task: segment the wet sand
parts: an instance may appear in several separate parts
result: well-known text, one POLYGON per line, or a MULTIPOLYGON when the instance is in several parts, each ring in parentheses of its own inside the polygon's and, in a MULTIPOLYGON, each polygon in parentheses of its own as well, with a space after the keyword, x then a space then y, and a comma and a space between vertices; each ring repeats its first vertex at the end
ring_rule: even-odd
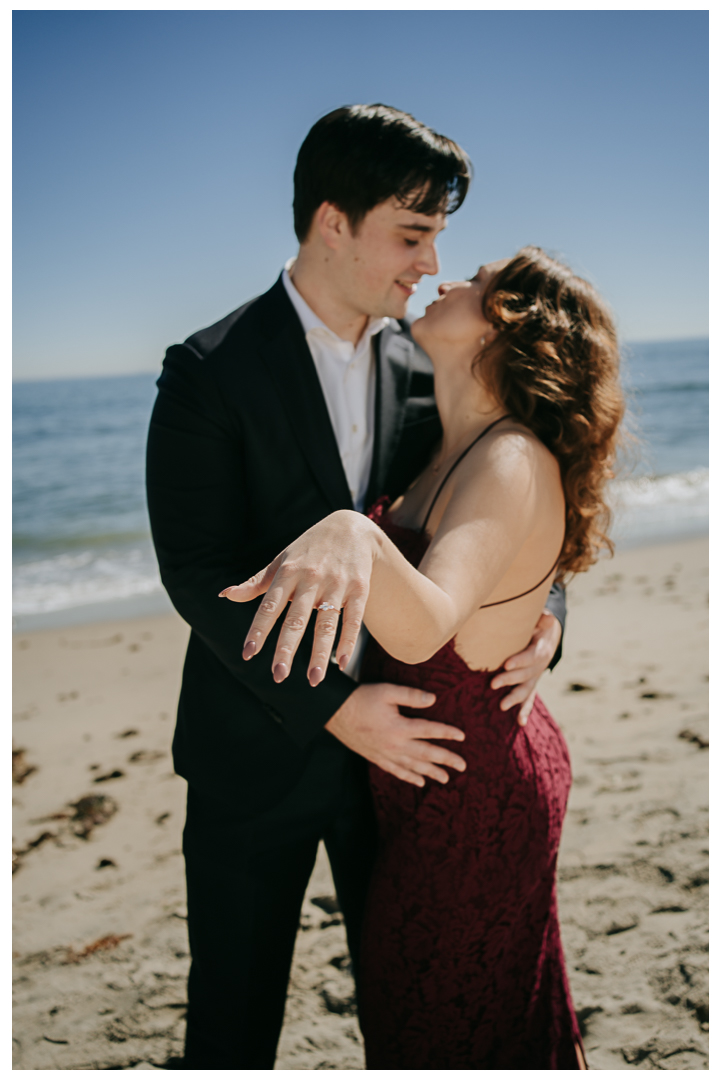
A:
MULTIPOLYGON (((171 771, 170 742, 188 627, 173 615, 16 634, 14 725, 15 1069, 150 1069, 181 1053, 188 954, 181 841, 186 784, 171 771)), ((569 974, 591 1069, 707 1069, 707 540, 691 540, 624 552, 571 584, 565 655, 556 672, 543 679, 541 694, 565 732, 573 759, 574 782, 560 857, 559 903, 569 974)), ((326 860, 321 851, 303 908, 277 1069, 363 1069, 363 1058, 343 929, 326 860)))

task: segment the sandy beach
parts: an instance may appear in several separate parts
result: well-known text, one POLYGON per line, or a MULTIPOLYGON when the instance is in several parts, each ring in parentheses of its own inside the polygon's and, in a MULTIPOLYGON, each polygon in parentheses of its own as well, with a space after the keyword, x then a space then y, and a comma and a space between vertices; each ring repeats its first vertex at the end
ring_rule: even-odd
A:
MULTIPOLYGON (((14 1065, 15 1069, 155 1069, 182 1051, 188 954, 181 841, 186 783, 173 773, 170 749, 187 629, 177 615, 19 633, 14 640, 15 686, 14 722, 15 976, 14 1065)), ((591 1069, 707 1069, 707 678, 707 540, 697 539, 622 552, 571 583, 564 659, 542 683, 541 694, 562 727, 570 747, 575 775, 559 863, 560 913, 569 974, 591 1069)), ((362 1069, 364 1065, 342 925, 326 860, 321 850, 304 906, 276 1069, 362 1069)))

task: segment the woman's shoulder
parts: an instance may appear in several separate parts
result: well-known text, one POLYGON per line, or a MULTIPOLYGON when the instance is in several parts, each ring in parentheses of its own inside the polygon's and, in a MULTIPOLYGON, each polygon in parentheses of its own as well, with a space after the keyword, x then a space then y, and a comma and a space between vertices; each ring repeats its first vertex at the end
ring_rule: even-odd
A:
POLYGON ((529 428, 514 418, 509 418, 478 442, 469 455, 468 467, 465 475, 472 474, 496 475, 503 480, 516 480, 522 477, 546 477, 549 481, 560 480, 559 462, 541 439, 529 428))

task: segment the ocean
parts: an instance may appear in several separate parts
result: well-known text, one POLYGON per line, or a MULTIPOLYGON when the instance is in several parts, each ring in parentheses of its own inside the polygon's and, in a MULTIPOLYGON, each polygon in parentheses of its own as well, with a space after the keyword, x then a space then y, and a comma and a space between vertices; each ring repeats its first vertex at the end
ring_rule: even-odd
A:
MULTIPOLYGON (((144 445, 155 394, 155 374, 15 383, 13 401, 13 616, 15 629, 166 610, 169 604, 161 587, 151 542, 144 496, 144 445)), ((707 338, 682 341, 626 345, 624 379, 628 393, 632 428, 640 439, 624 466, 626 475, 613 482, 612 498, 615 514, 612 536, 620 547, 704 534, 708 527, 708 372, 709 348, 707 338)))

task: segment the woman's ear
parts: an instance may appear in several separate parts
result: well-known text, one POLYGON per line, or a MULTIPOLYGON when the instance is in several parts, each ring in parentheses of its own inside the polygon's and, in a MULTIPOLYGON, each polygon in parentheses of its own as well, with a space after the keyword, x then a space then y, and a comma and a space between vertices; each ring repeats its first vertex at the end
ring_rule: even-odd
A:
POLYGON ((492 326, 483 333, 483 334, 478 343, 478 352, 480 354, 494 342, 498 335, 498 331, 492 326))

